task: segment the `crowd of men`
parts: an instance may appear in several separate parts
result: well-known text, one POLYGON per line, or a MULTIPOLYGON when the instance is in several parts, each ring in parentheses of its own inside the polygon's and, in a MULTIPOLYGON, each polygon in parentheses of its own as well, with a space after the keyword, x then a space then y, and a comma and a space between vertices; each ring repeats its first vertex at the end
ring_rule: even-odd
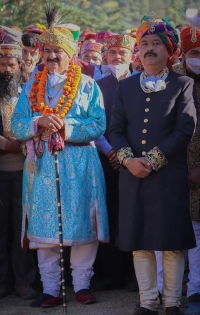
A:
POLYGON ((102 282, 96 285, 103 290, 117 287, 136 275, 133 292, 139 287, 140 301, 133 315, 158 315, 158 305, 162 303, 167 315, 181 315, 180 304, 185 264, 184 254, 187 250, 189 272, 187 283, 187 302, 184 315, 200 315, 200 122, 198 114, 200 106, 200 18, 197 10, 188 10, 186 14, 188 23, 173 27, 167 19, 160 19, 152 15, 144 16, 139 27, 126 34, 117 34, 107 31, 94 32, 88 29, 81 32, 79 26, 72 24, 59 24, 59 6, 46 6, 46 26, 41 24, 29 25, 24 33, 16 26, 0 26, 0 257, 0 299, 14 292, 24 300, 33 299, 31 307, 53 307, 61 304, 60 289, 64 280, 61 274, 64 259, 62 246, 70 248, 70 267, 72 271, 72 282, 77 301, 83 304, 96 303, 96 298, 90 290, 90 282, 95 270, 101 277, 102 282), (40 296, 33 287, 39 267, 43 290, 40 296))

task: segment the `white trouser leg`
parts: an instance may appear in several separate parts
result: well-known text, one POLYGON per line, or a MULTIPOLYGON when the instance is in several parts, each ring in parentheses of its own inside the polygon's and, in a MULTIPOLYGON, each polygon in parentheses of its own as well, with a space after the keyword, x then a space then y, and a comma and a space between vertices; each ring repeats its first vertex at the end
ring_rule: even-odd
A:
POLYGON ((138 283, 139 287, 140 299, 140 306, 154 311, 156 310, 158 305, 159 305, 158 290, 157 285, 157 277, 156 260, 154 251, 138 250, 140 251, 134 251, 133 253, 135 270, 138 283))
POLYGON ((93 270, 93 266, 96 256, 99 242, 95 240, 95 242, 85 245, 73 246, 71 248, 71 253, 70 260, 72 271, 73 284, 75 293, 82 289, 88 289, 90 285, 90 280, 94 273, 93 270))
POLYGON ((155 251, 156 260, 157 270, 157 284, 159 292, 162 294, 163 288, 163 270, 162 255, 162 251, 155 251))
POLYGON ((194 221, 192 221, 194 230, 197 245, 198 246, 194 248, 189 250, 188 252, 189 262, 189 269, 190 271, 188 277, 189 277, 189 281, 187 285, 188 286, 188 290, 187 295, 188 297, 196 293, 200 293, 200 222, 194 221))
POLYGON ((59 296, 61 281, 60 259, 60 256, 59 247, 51 247, 53 248, 39 249, 38 252, 38 265, 40 270, 41 280, 43 284, 43 293, 49 294, 55 297, 59 296))
POLYGON ((165 308, 175 306, 179 307, 182 294, 182 283, 184 271, 184 257, 181 251, 163 251, 163 294, 162 296, 163 304, 165 308))

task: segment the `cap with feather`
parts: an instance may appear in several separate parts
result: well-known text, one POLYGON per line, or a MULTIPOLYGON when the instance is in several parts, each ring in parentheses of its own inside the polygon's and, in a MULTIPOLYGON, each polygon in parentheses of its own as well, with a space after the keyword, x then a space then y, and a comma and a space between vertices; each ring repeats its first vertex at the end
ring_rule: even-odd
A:
POLYGON ((68 54, 70 58, 72 58, 75 52, 76 47, 76 43, 72 34, 69 29, 63 27, 63 28, 59 26, 59 23, 61 19, 61 16, 59 12, 60 7, 58 5, 54 4, 50 4, 46 6, 45 10, 46 20, 48 28, 48 29, 43 32, 38 38, 38 40, 44 44, 52 46, 60 47, 61 48, 68 54))

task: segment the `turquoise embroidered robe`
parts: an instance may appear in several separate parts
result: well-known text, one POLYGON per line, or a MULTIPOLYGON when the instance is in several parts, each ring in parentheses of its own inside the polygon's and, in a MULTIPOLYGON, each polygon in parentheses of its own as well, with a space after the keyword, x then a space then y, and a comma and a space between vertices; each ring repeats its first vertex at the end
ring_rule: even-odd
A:
MULTIPOLYGON (((65 143, 64 151, 58 152, 62 216, 64 245, 78 245, 87 244, 96 240, 104 242, 108 242, 109 238, 109 234, 107 212, 105 196, 105 185, 103 173, 97 152, 93 142, 104 134, 106 126, 105 114, 103 102, 101 93, 95 81, 87 76, 82 75, 81 83, 72 107, 64 120, 66 128, 65 132, 66 136, 66 141, 76 143, 91 142, 91 145, 81 146, 72 145, 65 143)), ((59 244, 59 236, 57 210, 56 180, 54 157, 48 150, 48 143, 44 141, 44 155, 36 160, 37 168, 37 174, 31 174, 27 173, 26 168, 27 158, 24 166, 23 189, 23 210, 22 241, 26 234, 30 242, 30 248, 38 248, 51 247, 59 244), (28 226, 25 224, 28 220, 28 226)), ((31 139, 36 134, 32 124, 36 117, 42 115, 32 111, 28 97, 35 78, 26 83, 21 94, 12 118, 12 129, 16 137, 23 141, 31 139)), ((62 93, 62 83, 51 88, 55 96, 54 100, 50 102, 50 106, 54 107, 62 93)), ((48 102, 47 91, 44 99, 48 102)))

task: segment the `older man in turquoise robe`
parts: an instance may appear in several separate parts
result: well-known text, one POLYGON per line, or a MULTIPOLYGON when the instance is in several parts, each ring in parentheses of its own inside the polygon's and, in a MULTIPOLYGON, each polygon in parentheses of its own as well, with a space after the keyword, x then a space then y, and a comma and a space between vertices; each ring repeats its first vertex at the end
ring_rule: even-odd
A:
MULTIPOLYGON (((24 87, 12 119, 12 129, 17 138, 26 143, 28 153, 24 169, 23 196, 23 222, 22 239, 26 234, 30 243, 30 248, 37 248, 39 265, 43 287, 43 293, 40 298, 32 303, 31 307, 46 307, 55 306, 60 303, 59 296, 60 285, 59 248, 59 232, 57 208, 56 177, 54 157, 50 151, 52 134, 62 135, 64 142, 64 149, 58 153, 59 165, 60 187, 64 245, 71 246, 71 265, 74 289, 78 301, 82 303, 93 303, 97 300, 89 291, 90 280, 93 274, 93 263, 95 259, 99 241, 108 242, 109 236, 105 195, 105 187, 103 173, 95 146, 93 141, 101 137, 105 131, 106 123, 102 95, 95 81, 85 75, 81 75, 81 79, 70 109, 67 115, 63 118, 57 114, 47 114, 34 111, 30 101, 30 92, 37 77, 33 77, 24 87), (30 162, 35 163, 35 173, 30 173, 30 162), (37 138, 42 127, 46 130, 37 138), (28 230, 25 226, 28 218, 28 230)), ((75 50, 73 36, 63 28, 55 27, 51 30, 47 30, 39 38, 43 45, 43 61, 48 70, 44 96, 44 101, 48 108, 55 108, 63 93, 63 87, 68 80, 66 70, 75 50)), ((67 96, 62 108, 68 100, 67 96)))

